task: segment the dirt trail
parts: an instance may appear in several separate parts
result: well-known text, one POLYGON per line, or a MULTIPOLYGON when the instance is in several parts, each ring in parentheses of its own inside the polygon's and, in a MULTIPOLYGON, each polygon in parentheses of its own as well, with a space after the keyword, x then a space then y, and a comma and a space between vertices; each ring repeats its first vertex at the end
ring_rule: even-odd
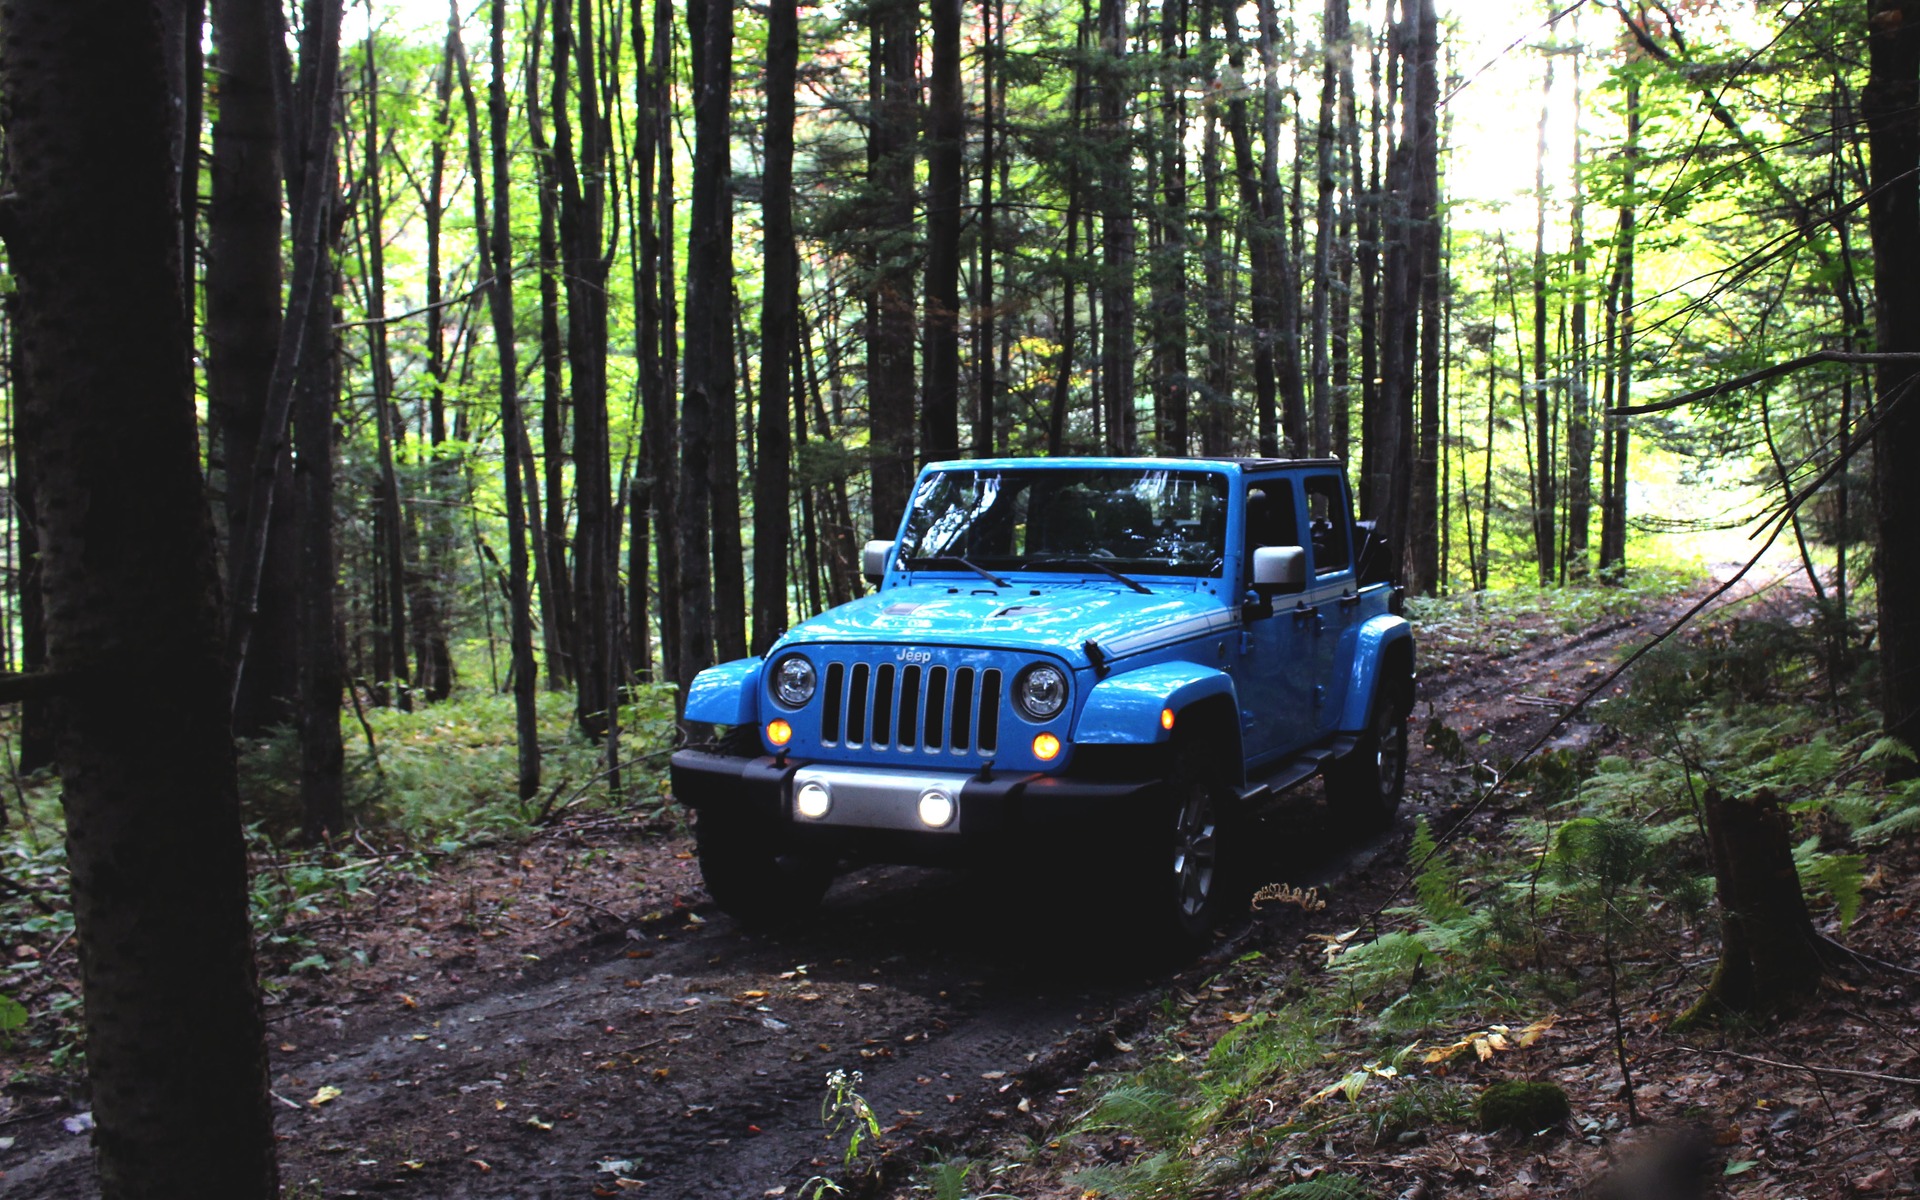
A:
MULTIPOLYGON (((897 1157, 917 1143, 962 1144, 974 1129, 1031 1128, 1072 1100, 1082 1072, 1148 1018, 1171 987, 1196 988, 1219 963, 1254 946, 1285 947, 1295 938, 1285 909, 1242 920, 1207 957, 1176 974, 1146 972, 1097 893, 1061 894, 1028 882, 887 867, 854 873, 836 883, 817 923, 779 939, 750 934, 706 903, 677 908, 667 896, 615 928, 490 979, 475 976, 471 993, 410 1009, 325 1011, 276 1026, 273 1070, 284 1186, 288 1196, 569 1197, 619 1195, 700 1198, 795 1196, 812 1175, 846 1177, 820 1124, 827 1072, 855 1071, 897 1157)), ((1423 684, 1415 731, 1436 715, 1462 735, 1474 759, 1518 753, 1603 669, 1613 652, 1664 627, 1680 602, 1568 636, 1547 636, 1496 660, 1469 655, 1423 684)), ((1308 786, 1268 832, 1269 878, 1351 894, 1383 892, 1396 880, 1398 833, 1362 846, 1340 845, 1323 833, 1317 786, 1308 786)), ((50 1116, 14 1126, 14 1147, 0 1150, 0 1187, 9 1197, 82 1197, 94 1193, 87 1143, 50 1116)), ((1410 810, 1442 808, 1468 790, 1468 769, 1414 747, 1410 810)))

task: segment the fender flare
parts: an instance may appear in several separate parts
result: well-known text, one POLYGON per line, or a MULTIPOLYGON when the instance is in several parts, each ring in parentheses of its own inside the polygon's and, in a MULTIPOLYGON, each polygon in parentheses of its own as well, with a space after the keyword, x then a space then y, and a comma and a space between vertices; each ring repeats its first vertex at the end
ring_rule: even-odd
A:
POLYGON ((764 664, 764 659, 753 657, 716 665, 698 673, 687 690, 683 719, 691 722, 734 726, 757 724, 759 686, 764 664))
POLYGON ((1186 662, 1167 662, 1117 674, 1097 683, 1089 692, 1076 721, 1073 735, 1076 745, 1152 745, 1170 742, 1172 732, 1162 725, 1162 710, 1171 709, 1176 715, 1196 703, 1216 697, 1225 698, 1229 712, 1238 713, 1233 680, 1221 670, 1186 662))
POLYGON ((1357 732, 1365 728, 1371 714, 1377 688, 1381 686, 1404 686, 1409 694, 1405 697, 1411 705, 1414 661, 1411 626, 1403 617, 1382 614, 1365 620, 1357 632, 1350 669, 1349 681, 1339 727, 1343 732, 1357 732), (1404 679, 1383 679, 1382 671, 1404 658, 1404 679))

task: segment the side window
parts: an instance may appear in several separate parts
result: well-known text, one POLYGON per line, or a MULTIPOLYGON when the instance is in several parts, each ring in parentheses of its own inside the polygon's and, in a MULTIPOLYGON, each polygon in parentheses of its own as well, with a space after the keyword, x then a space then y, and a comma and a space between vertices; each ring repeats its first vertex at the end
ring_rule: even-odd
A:
POLYGON ((1314 570, 1317 577, 1348 571, 1351 562, 1350 539, 1350 520, 1346 496, 1339 477, 1334 475, 1313 475, 1304 480, 1309 520, 1314 570))
POLYGON ((1250 562, 1253 549, 1269 546, 1302 546, 1294 488, 1290 479, 1263 480, 1250 486, 1247 493, 1245 559, 1250 562))

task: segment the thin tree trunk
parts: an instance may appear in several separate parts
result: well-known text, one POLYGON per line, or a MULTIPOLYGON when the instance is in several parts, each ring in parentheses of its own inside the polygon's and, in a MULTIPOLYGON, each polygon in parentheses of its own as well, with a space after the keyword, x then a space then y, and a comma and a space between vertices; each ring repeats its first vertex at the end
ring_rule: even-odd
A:
MULTIPOLYGON (((1615 408, 1631 403, 1634 345, 1634 277, 1637 173, 1640 159, 1639 135, 1641 124, 1639 80, 1629 77, 1626 88, 1627 137, 1621 157, 1623 202, 1619 214, 1618 247, 1609 318, 1617 311, 1617 330, 1610 356, 1615 408)), ((1625 572, 1628 460, 1630 429, 1625 418, 1609 413, 1604 424, 1606 446, 1599 571, 1608 582, 1620 582, 1625 572)))
MULTIPOLYGON (((386 339, 384 245, 384 200, 381 188, 379 85, 372 28, 365 42, 362 83, 364 172, 359 189, 364 197, 360 243, 365 257, 369 374, 375 418, 378 482, 375 524, 384 576, 376 584, 384 590, 386 624, 376 631, 376 638, 385 637, 395 689, 393 693, 399 708, 409 712, 412 706, 406 617, 408 600, 406 519, 395 462, 402 429, 394 399, 393 380, 386 339)), ((384 692, 387 678, 377 673, 374 685, 384 692)))
POLYGON ((1545 167, 1550 102, 1555 68, 1550 54, 1544 58, 1536 156, 1536 234, 1533 263, 1533 391, 1535 455, 1535 480, 1532 525, 1539 582, 1543 587, 1553 583, 1556 573, 1556 481, 1554 461, 1554 425, 1550 410, 1547 346, 1547 269, 1545 243, 1547 201, 1545 167))
POLYGON ((567 356, 573 429, 572 450, 575 506, 573 576, 576 717, 582 729, 596 739, 612 732, 620 675, 615 632, 618 610, 616 567, 617 529, 613 520, 606 364, 608 340, 607 256, 603 250, 606 181, 610 160, 610 129, 602 108, 598 48, 594 22, 598 0, 555 0, 553 11, 553 158, 560 185, 559 218, 567 303, 567 356), (570 84, 578 114, 567 105, 570 84))
MULTIPOLYGON (((519 445, 525 435, 524 418, 518 390, 517 345, 512 275, 510 121, 506 88, 508 69, 505 50, 507 16, 505 0, 491 0, 490 36, 489 130, 492 189, 492 218, 485 251, 488 259, 487 292, 496 351, 502 432, 502 455, 509 538, 508 613, 511 662, 510 681, 515 703, 516 745, 516 794, 524 802, 539 791, 541 767, 533 645, 528 542, 534 531, 524 510, 519 445)), ((479 187, 477 131, 470 123, 470 150, 475 186, 479 187)), ((476 217, 484 212, 476 194, 476 217)))
MULTIPOLYGON (((224 480, 229 589, 240 587, 254 513, 255 464, 262 440, 281 329, 282 245, 282 172, 275 97, 276 45, 284 35, 280 6, 260 0, 213 0, 212 11, 221 97, 213 132, 204 293, 208 417, 213 430, 213 464, 224 480)), ((232 728, 237 736, 258 736, 293 719, 297 692, 295 546, 289 473, 283 464, 276 470, 278 492, 260 511, 269 524, 250 654, 237 682, 232 728)))

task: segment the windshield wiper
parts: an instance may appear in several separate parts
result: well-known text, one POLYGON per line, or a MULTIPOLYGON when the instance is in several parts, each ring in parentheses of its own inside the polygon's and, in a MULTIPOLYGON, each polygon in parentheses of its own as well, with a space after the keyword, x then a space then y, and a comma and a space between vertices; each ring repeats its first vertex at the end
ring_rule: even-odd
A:
POLYGON ((998 586, 1005 587, 1012 586, 1008 581, 997 576, 960 555, 946 554, 910 560, 915 567, 928 566, 945 563, 958 565, 974 572, 998 586))
POLYGON ((1030 564, 1046 564, 1073 567, 1091 568, 1121 583, 1140 594, 1152 594, 1151 589, 1126 575, 1103 563, 1098 558, 1068 557, 1038 557, 1027 559, 1030 564))

